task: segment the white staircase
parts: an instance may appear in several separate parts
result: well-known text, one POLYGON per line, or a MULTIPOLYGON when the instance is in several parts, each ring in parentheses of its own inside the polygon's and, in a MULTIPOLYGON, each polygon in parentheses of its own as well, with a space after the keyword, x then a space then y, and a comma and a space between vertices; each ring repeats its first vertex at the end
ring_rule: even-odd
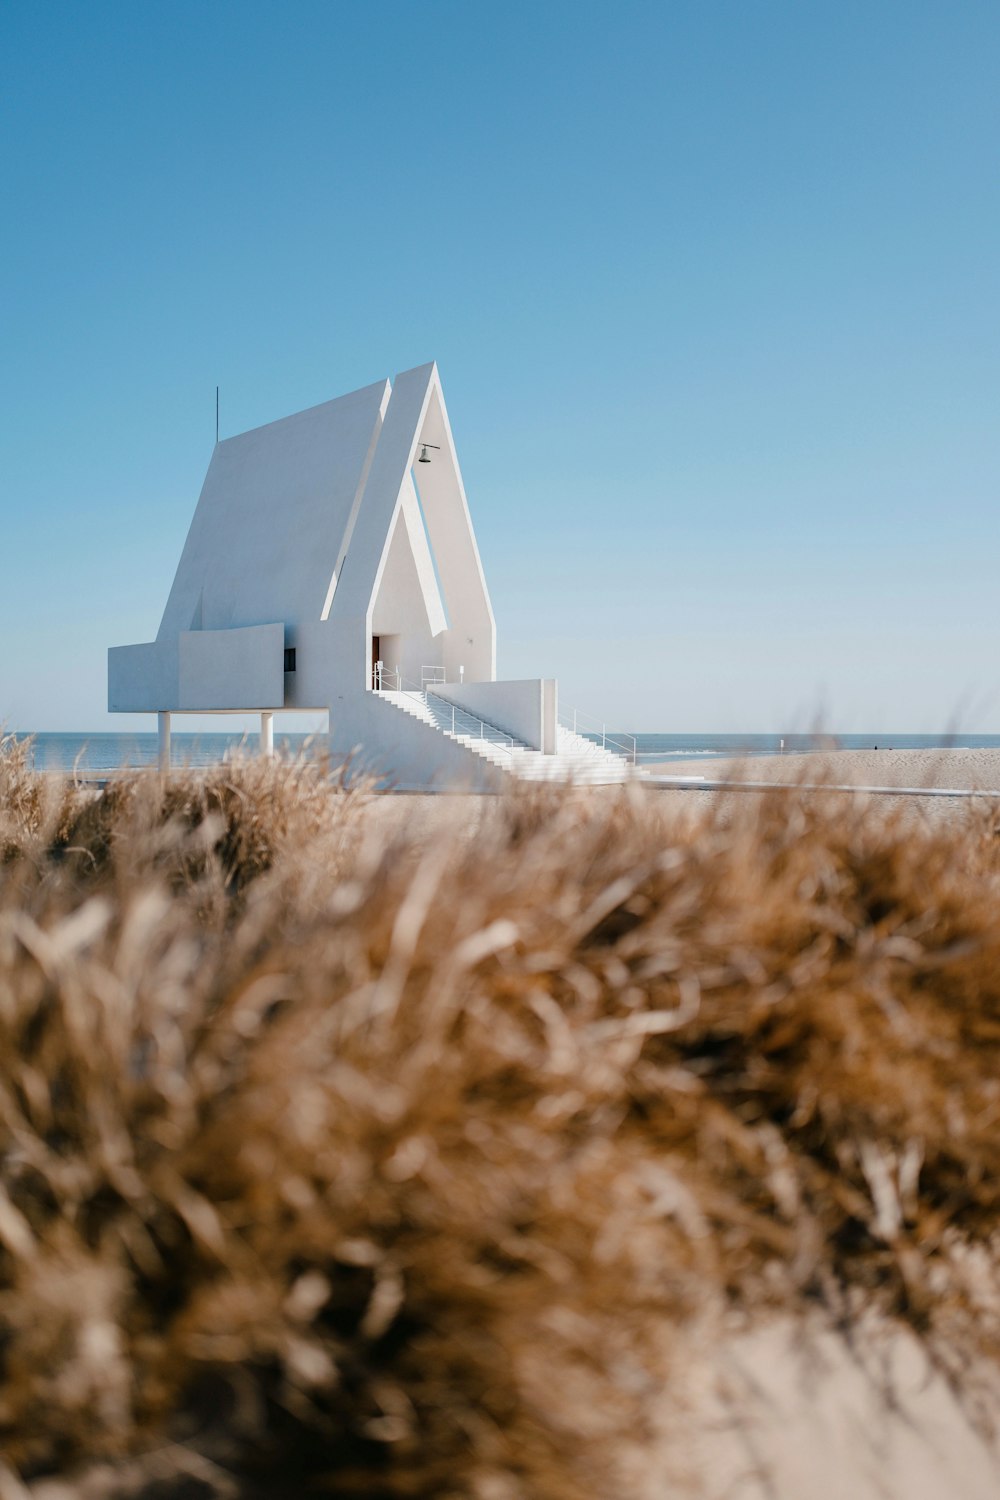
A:
POLYGON ((526 780, 571 781, 578 784, 614 784, 623 782, 635 772, 627 757, 603 748, 584 736, 562 726, 557 729, 557 752, 545 754, 429 691, 406 690, 394 691, 383 690, 378 693, 381 699, 438 730, 509 775, 526 780))

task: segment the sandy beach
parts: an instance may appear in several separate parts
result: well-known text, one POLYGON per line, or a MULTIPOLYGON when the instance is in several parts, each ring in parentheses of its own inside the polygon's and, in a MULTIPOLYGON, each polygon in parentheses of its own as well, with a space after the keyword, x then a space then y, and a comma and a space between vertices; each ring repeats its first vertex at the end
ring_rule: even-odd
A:
MULTIPOLYGON (((900 796, 878 799, 922 821, 948 819, 983 805, 972 799, 906 795, 911 789, 1000 792, 1000 749, 896 750, 891 749, 765 756, 663 762, 643 768, 650 773, 636 784, 645 788, 656 814, 669 820, 695 813, 728 793, 713 784, 720 782, 825 785, 864 788, 900 787, 900 796), (657 784, 658 778, 684 778, 683 787, 657 784)), ((365 823, 380 837, 432 835, 447 828, 474 839, 499 809, 496 797, 464 793, 395 793, 375 796, 363 815, 365 823)), ((621 789, 614 786, 580 787, 575 795, 586 798, 617 796, 621 789)))
MULTIPOLYGON (((900 798, 886 799, 923 816, 942 817, 971 806, 967 797, 951 801, 946 797, 907 797, 904 790, 928 788, 1000 793, 1000 749, 962 749, 940 750, 870 750, 661 762, 644 768, 650 776, 642 779, 660 814, 672 816, 692 811, 727 793, 693 779, 704 777, 706 782, 818 784, 864 788, 899 787, 900 798), (656 777, 685 779, 684 789, 657 786, 656 777)), ((365 819, 382 834, 427 834, 449 828, 462 831, 472 839, 496 810, 495 797, 461 793, 436 794, 398 793, 374 797, 365 819)), ((617 795, 618 787, 581 787, 577 794, 588 798, 617 795)))
POLYGON ((1000 791, 1000 750, 959 748, 940 750, 855 750, 700 760, 694 757, 683 762, 671 761, 645 766, 651 776, 702 777, 708 780, 826 783, 867 787, 934 788, 942 789, 1000 791))

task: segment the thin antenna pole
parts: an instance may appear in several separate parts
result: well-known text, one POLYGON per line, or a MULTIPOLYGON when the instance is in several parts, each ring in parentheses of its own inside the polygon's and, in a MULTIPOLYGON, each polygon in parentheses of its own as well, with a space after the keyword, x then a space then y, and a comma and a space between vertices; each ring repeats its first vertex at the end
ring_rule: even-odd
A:
POLYGON ((219 441, 219 387, 217 384, 216 391, 216 445, 219 441))

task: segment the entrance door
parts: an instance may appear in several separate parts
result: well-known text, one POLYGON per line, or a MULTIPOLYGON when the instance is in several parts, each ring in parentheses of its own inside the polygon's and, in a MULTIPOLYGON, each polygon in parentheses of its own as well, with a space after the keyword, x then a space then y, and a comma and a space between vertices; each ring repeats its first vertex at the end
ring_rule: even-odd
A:
POLYGON ((377 690, 380 686, 377 676, 376 664, 381 658, 381 645, 379 636, 373 636, 371 650, 371 672, 370 685, 377 690))

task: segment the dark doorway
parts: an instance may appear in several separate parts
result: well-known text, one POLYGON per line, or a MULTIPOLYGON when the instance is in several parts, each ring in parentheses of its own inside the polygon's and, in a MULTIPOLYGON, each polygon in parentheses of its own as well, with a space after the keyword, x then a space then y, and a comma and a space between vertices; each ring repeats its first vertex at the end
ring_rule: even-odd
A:
POLYGON ((371 687, 378 688, 379 684, 377 680, 376 668, 376 664, 381 658, 380 636, 372 636, 371 663, 371 687))

